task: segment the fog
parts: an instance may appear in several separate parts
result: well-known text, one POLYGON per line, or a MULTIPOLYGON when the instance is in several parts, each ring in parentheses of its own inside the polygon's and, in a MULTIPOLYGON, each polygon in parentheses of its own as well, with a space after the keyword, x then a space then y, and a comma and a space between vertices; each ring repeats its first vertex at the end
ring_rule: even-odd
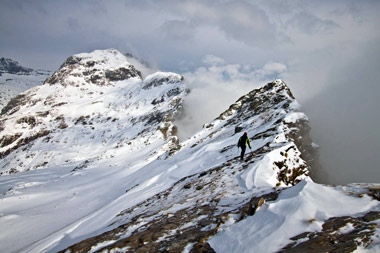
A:
POLYGON ((286 71, 286 66, 282 64, 273 62, 266 64, 260 68, 256 68, 250 65, 228 64, 222 59, 208 54, 203 60, 205 67, 198 68, 193 72, 184 73, 185 81, 191 91, 184 101, 184 114, 180 119, 175 122, 179 129, 179 137, 183 140, 202 128, 202 125, 207 123, 219 116, 223 112, 240 97, 255 88, 257 88, 268 82, 272 81, 274 77, 278 76, 286 71))
POLYGON ((304 108, 309 117, 312 127, 312 136, 315 142, 320 145, 320 161, 328 175, 327 182, 341 184, 356 182, 369 182, 376 183, 380 182, 380 128, 380 109, 379 105, 380 83, 380 73, 377 63, 380 58, 380 50, 378 45, 372 45, 354 61, 348 62, 343 66, 336 67, 330 75, 330 80, 332 84, 313 98, 304 103, 304 108))

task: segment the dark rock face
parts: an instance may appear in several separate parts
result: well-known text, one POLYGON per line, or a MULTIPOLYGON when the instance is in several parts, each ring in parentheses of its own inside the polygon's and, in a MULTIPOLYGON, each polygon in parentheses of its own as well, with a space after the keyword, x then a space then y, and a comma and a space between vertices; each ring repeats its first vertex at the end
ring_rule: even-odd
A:
POLYGON ((49 135, 52 132, 48 130, 42 130, 38 132, 37 132, 32 135, 25 137, 20 137, 23 136, 19 133, 18 133, 14 135, 5 136, 0 140, 1 146, 1 147, 5 147, 10 145, 13 144, 12 147, 2 152, 0 152, 0 159, 1 159, 8 155, 13 151, 16 150, 21 147, 26 145, 39 138, 49 135))
POLYGON ((375 230, 378 229, 378 225, 372 221, 380 219, 380 212, 370 212, 363 216, 355 218, 347 216, 341 217, 334 217, 329 219, 323 224, 323 228, 321 232, 307 232, 290 239, 296 242, 287 245, 279 252, 284 253, 293 253, 310 252, 314 253, 325 252, 352 252, 356 250, 358 246, 368 246, 372 241, 371 237, 375 234, 375 230), (344 232, 344 228, 349 226, 348 232, 344 232), (298 244, 297 241, 303 241, 298 244))
POLYGON ((65 62, 61 65, 60 69, 61 69, 68 66, 78 64, 82 59, 82 58, 75 56, 71 56, 67 58, 65 62))
POLYGON ((121 68, 114 70, 105 72, 105 76, 108 80, 113 81, 119 81, 128 79, 133 77, 137 77, 142 78, 141 72, 135 69, 134 66, 129 67, 131 68, 121 68))
POLYGON ((19 65, 19 63, 10 59, 2 57, 1 59, 0 57, 0 75, 3 71, 3 73, 18 74, 27 74, 32 72, 33 71, 32 69, 23 67, 19 65))
POLYGON ((15 112, 16 112, 19 105, 23 104, 27 102, 27 97, 25 94, 21 94, 11 99, 11 101, 2 109, 1 114, 4 114, 9 113, 10 115, 15 112))
MULTIPOLYGON (((168 77, 157 78, 153 79, 145 84, 143 87, 143 89, 150 89, 153 87, 155 87, 160 86, 165 84, 176 83, 180 82, 184 80, 184 77, 182 76, 178 77, 177 75, 166 76, 168 77)), ((171 92, 175 93, 176 92, 175 90, 171 91, 171 92)))
POLYGON ((9 145, 17 140, 22 134, 21 133, 17 133, 14 135, 9 135, 3 136, 0 140, 0 147, 4 147, 9 145))
MULTIPOLYGON (((367 248, 373 243, 373 236, 379 228, 380 212, 378 211, 371 211, 358 217, 345 216, 339 217, 332 217, 325 221, 320 232, 306 232, 289 239, 294 241, 286 246, 279 252, 286 253, 310 252, 314 253, 325 252, 354 252, 359 246, 367 248)), ((355 192, 349 192, 349 194, 360 198, 366 195, 377 200, 380 193, 380 189, 378 186, 366 185, 361 185, 361 193, 355 192)), ((314 222, 314 219, 307 222, 314 222)))

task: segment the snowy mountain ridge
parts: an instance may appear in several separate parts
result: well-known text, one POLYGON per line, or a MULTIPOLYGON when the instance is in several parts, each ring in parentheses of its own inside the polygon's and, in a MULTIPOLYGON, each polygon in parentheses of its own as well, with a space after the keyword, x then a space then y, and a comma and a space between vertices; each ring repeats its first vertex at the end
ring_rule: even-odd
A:
MULTIPOLYGON (((96 64, 94 60, 101 56, 95 53, 87 57, 88 54, 82 54, 71 57, 63 64, 59 70, 46 80, 43 86, 36 87, 14 98, 3 110, 3 120, 1 136, 0 141, 0 157, 5 157, 1 162, 11 168, 2 173, 13 172, 47 166, 53 164, 69 163, 70 155, 67 153, 63 154, 61 150, 71 150, 76 158, 76 152, 81 153, 84 147, 90 150, 88 142, 93 140, 96 146, 100 141, 103 145, 102 154, 111 148, 120 147, 122 142, 132 141, 138 130, 148 132, 144 127, 149 124, 155 126, 162 124, 162 128, 166 128, 167 137, 172 143, 177 141, 176 136, 171 136, 172 126, 170 122, 171 115, 181 107, 181 98, 186 92, 186 88, 181 83, 182 76, 176 74, 159 72, 147 77, 143 82, 139 72, 126 62, 119 61, 124 56, 114 51, 107 52, 104 58, 96 64), (39 147, 35 153, 25 149, 21 150, 19 148, 26 145, 35 140, 47 136, 42 143, 47 143, 44 153, 40 148, 39 143, 34 145, 39 147), (24 162, 17 164, 22 156, 26 157, 24 162), (108 53, 116 56, 107 60, 108 53), (101 133, 100 140, 96 140, 99 133, 101 133), (168 85, 159 87, 163 82, 168 85), (129 128, 134 131, 122 131, 129 128), (176 103, 170 101, 172 97, 176 103), (70 148, 64 146, 69 143, 70 148)), ((93 155, 99 153, 98 147, 93 155)), ((141 132, 141 136, 149 135, 141 132)), ((89 151, 88 156, 93 152, 89 151)))
POLYGON ((17 61, 13 61, 12 59, 2 57, 1 59, 0 57, 0 72, 1 74, 5 73, 16 74, 27 74, 32 72, 33 70, 29 68, 22 67, 17 61))
POLYGON ((241 97, 217 118, 187 140, 180 142, 176 135, 175 117, 183 111, 182 104, 188 92, 184 78, 176 73, 157 72, 145 77, 118 50, 110 49, 74 55, 67 60, 43 85, 33 88, 16 97, 3 109, 0 121, 0 163, 1 167, 0 186, 0 229, 8 231, 0 235, 0 251, 11 252, 161 252, 270 252, 312 249, 340 250, 345 247, 351 250, 376 251, 379 247, 379 187, 375 185, 353 185, 342 187, 333 187, 316 184, 310 178, 318 175, 318 163, 315 149, 309 134, 310 129, 307 118, 286 84, 281 80, 276 80, 241 97), (236 144, 242 132, 248 132, 253 151, 248 150, 244 161, 239 161, 236 144))

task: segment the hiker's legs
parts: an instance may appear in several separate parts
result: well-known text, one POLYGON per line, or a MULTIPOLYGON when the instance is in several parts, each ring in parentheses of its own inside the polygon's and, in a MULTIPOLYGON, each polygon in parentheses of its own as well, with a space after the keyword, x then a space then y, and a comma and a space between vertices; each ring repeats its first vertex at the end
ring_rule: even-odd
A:
POLYGON ((246 148, 247 147, 241 147, 241 157, 240 155, 241 160, 243 160, 246 148))

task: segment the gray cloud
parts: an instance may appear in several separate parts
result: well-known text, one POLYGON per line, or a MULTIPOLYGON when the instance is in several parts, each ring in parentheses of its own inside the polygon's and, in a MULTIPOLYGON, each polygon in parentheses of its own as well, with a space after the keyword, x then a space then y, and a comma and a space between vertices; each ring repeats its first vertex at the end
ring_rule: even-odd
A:
POLYGON ((318 140, 321 147, 321 161, 330 177, 330 182, 338 183, 363 182, 371 182, 375 183, 380 181, 380 176, 378 172, 380 164, 379 152, 380 148, 379 117, 379 104, 378 94, 380 94, 380 74, 378 70, 380 55, 380 47, 376 44, 370 44, 356 58, 332 69, 327 79, 332 84, 304 104, 313 126, 313 137, 318 140))
POLYGON ((47 13, 46 9, 44 8, 42 3, 41 2, 37 2, 30 0, 2 0, 1 3, 1 4, 3 8, 13 10, 20 11, 26 14, 31 12, 30 11, 30 10, 35 11, 43 15, 46 15, 47 13))
POLYGON ((187 22, 179 20, 169 20, 171 21, 166 21, 160 28, 161 30, 165 35, 167 39, 182 40, 187 40, 192 39, 193 36, 195 32, 194 26, 190 24, 187 22))
MULTIPOLYGON (((200 104, 207 113, 189 115, 198 126, 218 115, 221 109, 233 102, 242 94, 275 78, 284 78, 300 102, 309 113, 313 123, 315 142, 321 144, 322 158, 334 180, 338 180, 332 171, 336 168, 347 167, 343 158, 335 159, 327 154, 342 148, 337 141, 327 141, 325 133, 344 132, 338 139, 366 143, 368 147, 377 147, 377 130, 370 126, 379 125, 377 120, 362 116, 375 114, 370 108, 380 108, 378 100, 373 97, 374 92, 365 96, 360 90, 376 90, 376 80, 380 66, 379 54, 373 54, 380 46, 379 20, 380 2, 373 0, 329 0, 317 1, 237 0, 186 0, 182 1, 168 0, 157 1, 149 0, 131 1, 101 0, 89 1, 0 0, 0 55, 15 59, 25 66, 37 68, 57 69, 68 56, 97 49, 112 48, 131 53, 149 62, 153 66, 165 71, 183 73, 193 90, 187 102, 187 108, 196 113, 200 104), (341 131, 341 126, 350 123, 359 137, 353 136, 346 131, 341 131), (347 108, 355 112, 355 123, 344 121, 350 117, 347 108), (346 98, 362 100, 351 108, 346 98), (360 128, 356 122, 372 122, 360 128), (327 163, 329 159, 337 163, 327 163)), ((380 163, 365 148, 365 152, 355 158, 367 168, 377 168, 380 163)), ((353 155, 355 145, 345 145, 341 153, 353 155)), ((346 181, 355 181, 358 175, 350 168, 346 181)), ((366 169, 362 174, 370 177, 374 172, 370 169, 366 169)))
POLYGON ((187 1, 183 4, 174 4, 170 2, 175 10, 187 17, 192 23, 201 26, 212 26, 221 31, 230 39, 237 40, 252 46, 266 47, 272 45, 276 42, 276 38, 275 27, 269 22, 267 14, 258 6, 249 2, 240 0, 238 1, 187 1))
POLYGON ((294 26, 301 30, 301 31, 305 33, 326 32, 333 32, 335 28, 336 29, 339 28, 339 25, 333 21, 329 19, 323 19, 319 18, 312 14, 311 14, 304 11, 303 12, 297 13, 293 18, 288 21, 288 25, 290 26, 294 26))
POLYGON ((68 29, 72 31, 76 31, 80 30, 80 24, 78 19, 74 18, 67 18, 66 22, 67 26, 68 29))

